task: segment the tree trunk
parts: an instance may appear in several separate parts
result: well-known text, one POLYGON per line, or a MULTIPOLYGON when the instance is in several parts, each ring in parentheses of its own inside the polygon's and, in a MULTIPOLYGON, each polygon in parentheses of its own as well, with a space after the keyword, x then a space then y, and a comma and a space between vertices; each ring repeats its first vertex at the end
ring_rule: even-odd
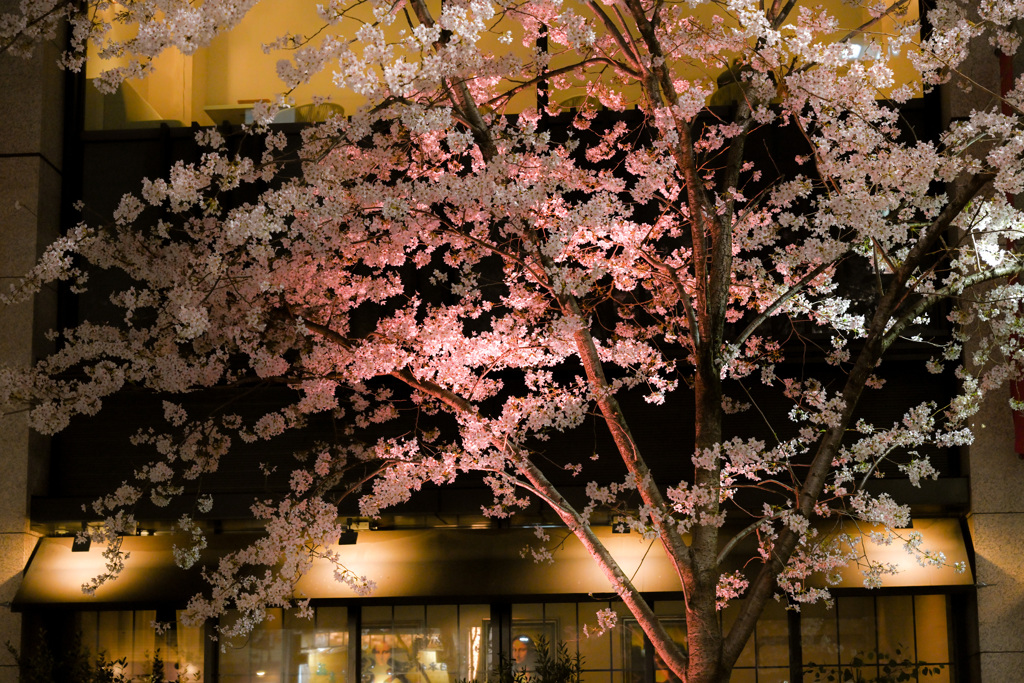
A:
MULTIPOLYGON (((719 529, 715 524, 700 524, 694 527, 692 544, 693 566, 691 585, 684 585, 686 600, 687 642, 689 652, 688 683, 717 683, 728 678, 728 673, 722 670, 722 634, 716 606, 718 574, 717 560, 719 529)), ((721 380, 713 362, 714 354, 708 343, 701 350, 695 384, 695 408, 696 446, 697 451, 716 447, 722 441, 722 393, 721 380)), ((693 486, 715 490, 720 484, 720 469, 716 464, 712 469, 696 468, 693 486)), ((715 496, 701 512, 711 516, 718 515, 720 506, 715 496)), ((715 339, 713 332, 704 339, 715 339)))

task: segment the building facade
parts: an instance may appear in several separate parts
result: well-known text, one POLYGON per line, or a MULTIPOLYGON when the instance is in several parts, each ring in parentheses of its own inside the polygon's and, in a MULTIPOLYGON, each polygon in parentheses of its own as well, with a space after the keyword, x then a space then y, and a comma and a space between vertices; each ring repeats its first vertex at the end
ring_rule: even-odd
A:
MULTIPOLYGON (((165 680, 399 683, 446 683, 483 678, 499 667, 536 667, 555 643, 580 656, 586 683, 662 683, 670 677, 629 615, 613 598, 585 554, 569 540, 560 563, 552 568, 519 557, 529 530, 495 525, 479 516, 478 491, 434 492, 414 507, 374 523, 354 516, 346 555, 381 581, 371 598, 354 598, 332 585, 328 568, 317 566, 300 587, 313 600, 310 620, 279 612, 243 641, 213 644, 207 627, 187 627, 178 618, 200 577, 173 570, 171 526, 173 518, 153 520, 147 534, 124 540, 133 557, 122 579, 88 599, 78 588, 99 567, 97 550, 74 551, 72 537, 85 493, 108 481, 102 456, 86 469, 72 464, 76 453, 103 454, 110 447, 100 429, 62 438, 55 444, 30 432, 22 415, 0 419, 0 457, 6 474, 0 481, 0 640, 33 647, 41 626, 68 652, 76 633, 87 650, 104 653, 137 681, 161 666, 165 680), (602 635, 583 637, 605 607, 620 612, 619 625, 602 635), (162 632, 153 631, 153 621, 170 625, 162 632)), ((914 506, 916 528, 971 565, 967 576, 905 574, 879 591, 865 591, 853 577, 837 590, 836 608, 810 607, 796 614, 776 605, 765 614, 732 679, 752 683, 823 679, 839 668, 877 677, 884 668, 883 656, 936 669, 926 681, 1015 681, 1024 667, 1024 640, 1018 626, 1024 619, 1024 504, 1018 490, 1023 464, 1014 452, 1013 426, 1007 400, 992 400, 976 419, 979 436, 946 477, 918 491, 893 490, 914 506)), ((58 45, 48 43, 33 59, 0 61, 0 80, 8 95, 0 103, 0 279, 23 274, 67 221, 67 205, 81 195, 111 211, 127 179, 162 174, 174 160, 194 154, 191 131, 158 110, 140 114, 142 95, 128 92, 100 101, 80 78, 55 67, 58 45), (152 125, 129 126, 140 115, 152 125)), ((615 535, 612 523, 600 530, 680 641, 685 641, 682 598, 664 561, 634 534, 615 535)), ((71 305, 49 290, 33 303, 0 310, 0 360, 24 365, 46 353, 45 330, 59 324, 71 305)), ((231 547, 249 533, 242 512, 259 482, 238 482, 235 508, 229 501, 210 526, 219 530, 209 553, 231 547)), ((954 87, 942 92, 943 121, 961 117, 985 103, 954 87)), ((244 118, 244 104, 228 111, 206 101, 180 106, 186 121, 244 118)), ((999 92, 999 59, 979 49, 972 77, 999 92)), ((18 680, 16 663, 5 653, 0 661, 0 683, 18 680)))

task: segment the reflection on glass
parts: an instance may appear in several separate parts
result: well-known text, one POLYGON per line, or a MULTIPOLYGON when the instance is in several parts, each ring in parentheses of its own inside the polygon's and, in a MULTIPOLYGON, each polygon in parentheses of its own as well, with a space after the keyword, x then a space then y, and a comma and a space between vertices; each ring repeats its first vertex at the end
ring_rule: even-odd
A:
POLYGON ((628 670, 630 683, 643 683, 646 679, 646 665, 645 640, 643 632, 635 621, 630 620, 623 623, 624 632, 623 636, 624 650, 623 658, 628 670))
MULTIPOLYGON (((347 609, 342 607, 318 608, 315 620, 301 618, 278 609, 268 610, 268 619, 258 626, 249 636, 226 641, 218 660, 218 681, 225 683, 237 683, 258 681, 262 683, 343 683, 349 680, 347 609)), ((221 623, 228 623, 238 615, 230 615, 221 623)))
MULTIPOLYGON (((557 621, 551 618, 529 619, 516 619, 514 608, 508 662, 514 674, 525 674, 529 677, 536 670, 538 659, 538 649, 542 648, 550 654, 554 653, 558 643, 557 635, 559 630, 557 621)), ((492 661, 492 668, 498 663, 492 661)))
MULTIPOLYGON (((765 667, 789 667, 789 634, 788 613, 784 605, 775 601, 769 601, 756 625, 756 658, 759 669, 765 667)), ((759 681, 761 676, 759 672, 759 681)))
POLYGON ((804 671, 809 680, 824 681, 830 675, 839 678, 861 675, 867 680, 886 674, 915 678, 921 674, 923 665, 928 667, 928 680, 938 683, 945 683, 953 678, 954 668, 951 658, 948 597, 943 595, 844 597, 837 598, 834 611, 818 605, 805 606, 801 614, 804 671))
POLYGON ((474 626, 469 629, 468 637, 469 663, 469 667, 468 680, 476 680, 481 677, 482 669, 481 665, 484 660, 485 648, 483 644, 483 628, 480 626, 474 626))
MULTIPOLYGON (((247 637, 222 642, 214 681, 225 683, 445 683, 494 680, 499 645, 507 666, 529 673, 536 670, 542 641, 554 649, 563 644, 569 656, 581 655, 584 683, 675 683, 675 677, 653 651, 638 624, 619 602, 595 601, 511 605, 510 617, 499 629, 488 604, 366 606, 351 614, 346 607, 318 607, 312 621, 278 610, 268 610, 268 619, 247 637), (598 611, 612 608, 619 616, 617 626, 595 636, 598 611)), ((833 610, 821 605, 804 605, 799 617, 803 662, 793 662, 808 682, 834 676, 863 675, 872 681, 894 657, 901 672, 914 673, 928 665, 930 681, 946 683, 956 678, 949 597, 944 595, 839 596, 833 610)), ((78 612, 83 644, 94 652, 105 651, 108 659, 127 659, 120 672, 134 680, 149 680, 160 657, 165 680, 197 681, 204 671, 202 630, 173 623, 162 633, 153 632, 152 621, 176 622, 173 611, 161 616, 154 611, 78 612)), ((770 603, 733 674, 733 680, 768 683, 792 679, 789 666, 789 619, 783 605, 770 603)), ((686 647, 685 606, 681 601, 655 601, 654 609, 676 644, 686 647)), ((727 630, 735 617, 727 611, 721 617, 727 630)), ((227 615, 221 623, 228 627, 235 616, 227 615)))
POLYGON ((485 660, 487 653, 485 622, 489 619, 489 607, 485 605, 390 606, 363 608, 360 646, 362 655, 361 683, 448 683, 461 679, 473 680, 486 678, 485 660))
MULTIPOLYGON (((282 627, 282 609, 267 609, 267 618, 246 637, 226 638, 218 661, 219 679, 222 683, 239 683, 259 680, 264 683, 283 683, 286 670, 284 659, 285 634, 282 627)), ((222 624, 230 624, 240 616, 236 613, 231 613, 222 619, 222 624)))
POLYGON ((834 610, 824 603, 820 602, 801 606, 801 644, 804 664, 814 664, 818 665, 838 663, 838 640, 837 623, 834 610))
POLYGON ((524 634, 513 635, 511 647, 511 662, 514 672, 521 672, 525 673, 533 670, 536 664, 536 646, 532 638, 524 634))
MULTIPOLYGON (((305 630, 296 629, 301 635, 299 639, 299 649, 290 670, 297 674, 296 683, 341 683, 348 680, 348 622, 347 609, 343 607, 317 608, 316 615, 315 629, 310 629, 307 621, 305 630)), ((300 622, 294 626, 300 627, 300 622)))
POLYGON ((99 611, 80 611, 77 616, 77 625, 81 632, 81 641, 84 648, 95 654, 103 653, 108 661, 124 659, 124 663, 115 665, 115 672, 131 679, 147 680, 162 673, 164 680, 195 681, 200 677, 203 669, 203 641, 201 628, 187 627, 180 623, 180 612, 161 615, 152 610, 99 611), (152 626, 157 620, 167 626, 158 633, 152 626))
POLYGON ((837 609, 839 628, 840 656, 840 663, 851 663, 858 658, 862 658, 868 653, 875 652, 876 648, 874 597, 847 597, 838 600, 837 609))
MULTIPOLYGON (((679 679, 669 668, 659 653, 651 648, 650 661, 646 658, 648 644, 638 623, 628 619, 624 624, 624 653, 625 667, 633 683, 642 683, 648 680, 647 669, 652 667, 654 683, 678 683, 679 679)), ((680 616, 660 616, 661 622, 674 642, 686 651, 686 634, 685 619, 680 616)))
MULTIPOLYGON (((598 636, 583 637, 578 640, 578 649, 583 661, 585 671, 607 670, 612 667, 611 653, 613 648, 611 632, 605 632, 598 636)), ((597 611, 608 608, 609 604, 605 602, 595 602, 591 603, 580 603, 578 610, 578 620, 581 625, 586 625, 591 631, 598 623, 597 611)), ((593 680, 588 672, 587 679, 588 683, 593 680)))

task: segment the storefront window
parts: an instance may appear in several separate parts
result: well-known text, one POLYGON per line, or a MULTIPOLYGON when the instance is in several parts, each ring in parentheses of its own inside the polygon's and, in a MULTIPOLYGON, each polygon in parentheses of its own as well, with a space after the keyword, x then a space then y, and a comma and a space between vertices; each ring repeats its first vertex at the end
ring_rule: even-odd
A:
MULTIPOLYGON (((450 683, 494 680, 498 666, 533 672, 543 651, 581 659, 583 683, 677 683, 677 679, 657 656, 641 628, 621 603, 590 600, 575 602, 500 604, 383 605, 359 607, 319 606, 310 620, 277 609, 268 611, 268 618, 247 637, 219 642, 215 660, 204 664, 205 640, 201 629, 181 625, 175 618, 152 611, 79 612, 78 617, 84 646, 110 660, 125 659, 119 671, 134 681, 150 680, 157 665, 167 681, 218 683, 450 683), (620 615, 615 628, 596 632, 599 610, 614 609, 620 615), (154 621, 172 622, 160 633, 151 628, 154 621)), ((843 596, 836 599, 834 608, 807 604, 797 613, 771 601, 732 672, 732 683, 779 683, 798 679, 810 683, 853 676, 857 680, 876 680, 890 671, 916 676, 927 668, 929 682, 946 683, 956 680, 949 596, 944 594, 843 596)), ((681 600, 655 600, 653 608, 675 642, 686 647, 685 604, 681 600)), ((728 630, 737 613, 733 607, 722 613, 723 625, 728 630)))
POLYGON ((821 605, 805 606, 801 614, 801 633, 805 681, 827 681, 831 675, 842 681, 851 675, 857 680, 872 680, 888 672, 894 677, 904 674, 914 679, 927 668, 929 682, 948 683, 956 678, 952 658, 949 598, 943 595, 839 597, 832 611, 821 605))
POLYGON ((360 642, 362 683, 452 683, 457 680, 473 680, 482 677, 488 652, 484 632, 490 613, 488 605, 414 605, 367 607, 362 610, 360 642))
MULTIPOLYGON (((261 624, 247 637, 231 639, 224 643, 219 654, 217 680, 226 683, 247 683, 259 681, 265 683, 342 683, 350 680, 348 610, 343 607, 322 607, 317 609, 313 620, 301 618, 278 609, 268 610, 268 619, 261 624)), ((234 617, 230 614, 226 619, 230 621, 234 617)))
POLYGON ((132 680, 148 680, 159 672, 167 681, 198 681, 202 678, 204 641, 201 628, 184 626, 180 622, 180 612, 164 615, 154 610, 132 611, 89 611, 77 613, 83 647, 95 654, 102 654, 109 661, 124 660, 115 666, 115 671, 132 680), (163 623, 159 630, 153 627, 158 622, 163 623))

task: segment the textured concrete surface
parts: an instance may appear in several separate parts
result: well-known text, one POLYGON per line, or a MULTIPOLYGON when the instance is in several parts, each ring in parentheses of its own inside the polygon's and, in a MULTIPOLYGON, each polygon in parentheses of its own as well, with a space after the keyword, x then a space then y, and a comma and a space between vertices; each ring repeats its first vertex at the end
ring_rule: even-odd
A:
POLYGON ((1024 654, 1019 653, 982 653, 981 658, 981 674, 983 682, 1004 683, 1009 683, 1020 680, 1024 669, 1024 654))
MULTIPOLYGON (((58 236, 63 145, 64 73, 55 65, 60 52, 55 41, 42 44, 30 60, 0 56, 0 88, 4 95, 0 100, 0 154, 0 288, 6 291, 10 284, 33 265, 45 246, 58 236)), ((37 537, 29 532, 28 508, 30 495, 40 481, 48 451, 46 441, 30 432, 24 414, 0 418, 0 518, 0 683, 16 683, 19 676, 5 645, 20 646, 22 618, 9 609, 37 537)), ((0 364, 25 367, 49 347, 43 333, 56 322, 56 293, 49 287, 34 299, 13 307, 0 307, 0 364)), ((0 13, 17 7, 16 0, 0 0, 0 13)))
POLYGON ((1014 438, 1012 416, 1009 404, 1009 387, 1004 388, 990 396, 972 422, 976 437, 969 451, 969 463, 971 511, 976 514, 1017 512, 1024 513, 1024 498, 1021 494, 1021 482, 1024 477, 1024 463, 1014 451, 1014 438))
POLYGON ((1024 514, 1016 513, 971 514, 969 522, 976 555, 978 593, 980 652, 1024 653, 1024 636, 1019 625, 1024 622, 1024 544, 1024 514))
MULTIPOLYGON (((63 73, 57 64, 61 49, 57 40, 40 45, 34 56, 28 59, 5 57, 0 72, 0 91, 5 94, 0 100, 0 127, 4 132, 0 139, 0 155, 21 154, 42 154, 50 164, 59 169, 61 164, 63 145, 63 73)), ((18 3, 5 0, 0 3, 0 11, 18 3)))

